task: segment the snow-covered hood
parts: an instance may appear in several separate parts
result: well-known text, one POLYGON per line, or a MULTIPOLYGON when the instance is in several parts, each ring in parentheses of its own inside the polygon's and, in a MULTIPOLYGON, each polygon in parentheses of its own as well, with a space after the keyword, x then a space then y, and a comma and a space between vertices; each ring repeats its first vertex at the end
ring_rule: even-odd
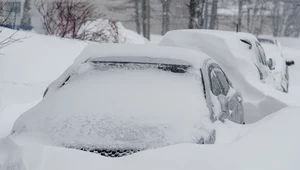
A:
POLYGON ((21 115, 15 123, 13 130, 13 136, 24 135, 31 133, 40 133, 47 136, 52 144, 55 145, 76 148, 86 147, 91 148, 125 148, 144 149, 157 147, 180 143, 210 143, 209 137, 213 131, 212 124, 209 118, 209 114, 204 97, 200 72, 197 76, 193 73, 178 74, 154 69, 138 70, 135 68, 131 70, 114 69, 106 71, 92 70, 85 68, 85 71, 76 76, 72 77, 66 85, 54 92, 48 94, 40 103, 30 110, 21 115))

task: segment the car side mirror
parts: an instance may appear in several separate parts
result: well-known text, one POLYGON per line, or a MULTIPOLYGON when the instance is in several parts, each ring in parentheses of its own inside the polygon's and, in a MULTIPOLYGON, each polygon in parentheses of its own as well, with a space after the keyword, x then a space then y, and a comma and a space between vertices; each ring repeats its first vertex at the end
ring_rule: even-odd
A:
POLYGON ((295 65, 295 63, 292 59, 291 61, 286 61, 286 65, 289 66, 295 65))
POLYGON ((268 63, 267 63, 270 70, 274 70, 275 69, 275 65, 276 65, 275 61, 272 61, 274 60, 270 58, 268 61, 268 63))

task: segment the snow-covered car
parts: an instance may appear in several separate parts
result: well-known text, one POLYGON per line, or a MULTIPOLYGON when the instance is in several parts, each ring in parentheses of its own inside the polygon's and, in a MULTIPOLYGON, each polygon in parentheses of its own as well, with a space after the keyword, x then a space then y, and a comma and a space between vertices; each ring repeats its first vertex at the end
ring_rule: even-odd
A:
POLYGON ((289 84, 289 78, 288 67, 280 49, 277 45, 268 43, 261 43, 266 53, 266 55, 268 59, 272 59, 273 62, 276 63, 273 70, 272 69, 272 74, 274 81, 275 88, 279 90, 287 93, 288 92, 289 84))
POLYGON ((276 89, 288 93, 289 87, 289 74, 288 67, 294 64, 294 61, 287 61, 284 56, 282 50, 281 44, 280 43, 276 38, 268 36, 259 36, 258 39, 263 47, 267 57, 270 61, 271 58, 272 60, 275 64, 274 63, 274 68, 272 71, 274 82, 276 89))
POLYGON ((244 103, 245 119, 247 123, 251 123, 256 122, 263 117, 288 106, 291 103, 295 104, 290 100, 287 102, 283 95, 278 91, 274 89, 273 81, 270 72, 273 65, 268 63, 262 47, 254 35, 243 33, 238 33, 225 31, 207 30, 177 30, 168 32, 163 38, 159 44, 161 46, 170 46, 196 50, 207 54, 218 62, 229 78, 240 92, 243 94, 244 103), (273 107, 268 107, 271 103, 273 107), (268 66, 272 66, 269 69, 268 66))
MULTIPOLYGON (((213 44, 219 43, 220 39, 226 40, 226 46, 231 46, 235 45, 235 47, 231 48, 232 52, 241 57, 251 59, 253 64, 254 64, 258 71, 259 78, 264 82, 269 78, 270 74, 270 70, 274 68, 272 60, 268 62, 263 48, 255 36, 251 34, 245 33, 239 33, 227 31, 209 30, 177 30, 175 31, 170 31, 165 35, 160 43, 162 45, 169 45, 188 48, 195 48, 206 53, 219 62, 223 65, 223 62, 219 61, 219 58, 214 58, 214 55, 209 54, 213 51, 208 51, 209 46, 216 46, 213 44), (193 39, 183 40, 182 37, 189 36, 194 35, 193 39), (176 40, 176 45, 173 44, 176 40), (206 43, 200 43, 204 41, 206 43), (192 47, 196 45, 198 47, 192 47), (214 40, 217 41, 219 42, 214 42, 214 40), (247 45, 247 48, 244 46, 247 45), (236 47, 240 46, 240 48, 236 47)), ((218 51, 218 48, 223 48, 219 46, 214 49, 214 50, 218 51)))
POLYGON ((71 66, 56 80, 46 90, 43 100, 34 107, 20 116, 14 124, 11 137, 15 139, 26 136, 35 140, 41 139, 48 144, 98 153, 105 156, 114 157, 119 157, 143 150, 181 143, 197 143, 201 144, 214 143, 216 133, 212 125, 214 121, 227 119, 240 124, 245 124, 242 101, 242 96, 235 89, 231 82, 218 64, 205 54, 192 50, 169 47, 161 47, 153 45, 113 45, 89 44, 71 66))
POLYGON ((241 41, 249 45, 249 49, 254 52, 253 59, 254 57, 254 63, 255 65, 258 69, 260 75, 260 79, 265 82, 268 81, 267 79, 269 78, 269 83, 272 83, 272 81, 270 81, 271 75, 271 71, 269 70, 274 70, 275 66, 275 63, 272 58, 267 59, 266 53, 265 53, 264 49, 261 44, 258 40, 253 34, 247 33, 236 33, 232 32, 232 34, 236 34, 239 38, 240 36, 241 41))

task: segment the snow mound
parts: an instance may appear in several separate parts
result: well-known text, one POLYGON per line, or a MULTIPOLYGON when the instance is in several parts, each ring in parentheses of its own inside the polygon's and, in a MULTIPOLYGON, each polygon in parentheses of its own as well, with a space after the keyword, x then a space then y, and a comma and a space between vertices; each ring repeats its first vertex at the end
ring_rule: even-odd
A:
POLYGON ((22 153, 20 148, 9 138, 0 138, 0 170, 26 170, 26 168, 23 162, 22 157, 22 153))
POLYGON ((31 108, 39 102, 40 101, 34 101, 32 102, 20 104, 12 104, 7 106, 1 111, 0 112, 0 137, 4 137, 8 135, 11 131, 13 124, 18 117, 23 113, 31 108))
POLYGON ((113 170, 128 169, 137 170, 142 169, 146 170, 157 169, 183 170, 182 169, 194 170, 198 169, 213 170, 219 169, 228 170, 255 170, 259 169, 268 170, 279 170, 283 169, 294 170, 298 170, 300 166, 298 159, 300 155, 300 149, 298 145, 300 141, 300 136, 298 132, 299 126, 298 120, 300 119, 300 108, 296 107, 293 107, 284 109, 265 118, 257 123, 251 125, 243 126, 227 122, 223 124, 217 121, 215 125, 217 132, 218 144, 212 145, 180 144, 157 149, 143 151, 129 156, 118 158, 109 158, 100 156, 92 153, 62 148, 45 146, 41 147, 31 146, 22 147, 25 156, 23 160, 28 160, 26 164, 31 165, 35 165, 44 170, 64 170, 66 169, 79 170, 85 169, 96 170, 100 168, 113 170), (31 157, 39 158, 40 162, 35 159, 28 159, 31 157))

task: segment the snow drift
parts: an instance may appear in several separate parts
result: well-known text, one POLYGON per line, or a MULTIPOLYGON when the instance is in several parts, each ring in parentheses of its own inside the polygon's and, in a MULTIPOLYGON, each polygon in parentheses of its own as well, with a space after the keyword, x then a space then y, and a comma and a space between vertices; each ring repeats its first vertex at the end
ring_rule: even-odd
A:
POLYGON ((259 169, 270 170, 279 170, 283 169, 294 170, 298 170, 300 166, 298 159, 300 155, 300 149, 297 147, 300 141, 298 120, 300 119, 300 108, 296 107, 290 107, 268 116, 255 124, 243 126, 227 122, 224 124, 220 122, 215 122, 215 127, 217 131, 217 145, 211 145, 181 144, 141 152, 128 156, 114 159, 103 157, 96 154, 75 150, 56 147, 31 145, 22 146, 23 158, 25 165, 45 170, 63 170, 68 169, 79 170, 86 169, 95 170, 100 168, 113 170, 126 169, 138 170, 139 169, 165 169, 180 170, 184 169, 195 170, 200 168, 207 170, 223 169, 226 170, 255 170, 259 169))

